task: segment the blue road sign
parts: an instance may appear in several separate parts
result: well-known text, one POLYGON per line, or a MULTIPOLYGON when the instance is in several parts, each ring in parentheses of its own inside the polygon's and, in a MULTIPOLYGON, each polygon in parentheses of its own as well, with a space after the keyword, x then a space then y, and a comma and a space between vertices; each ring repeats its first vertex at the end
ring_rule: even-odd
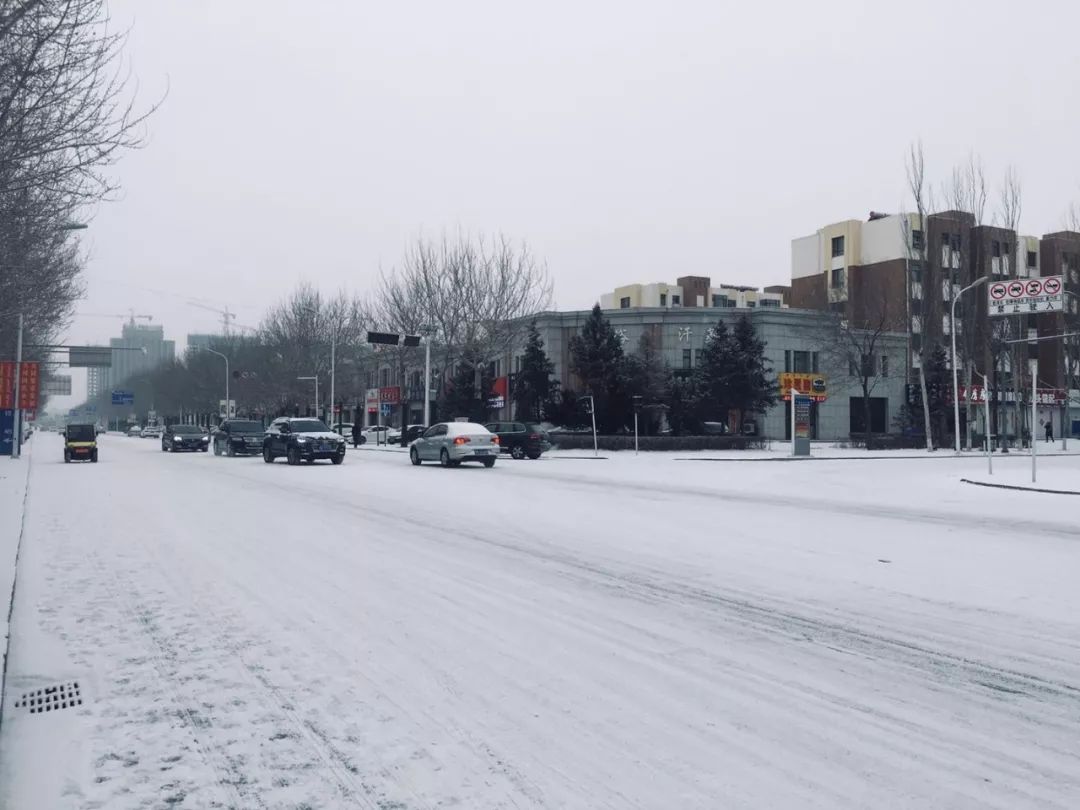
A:
POLYGON ((111 403, 114 405, 134 405, 134 395, 132 391, 117 390, 113 390, 111 403))
POLYGON ((14 442, 13 440, 14 430, 14 411, 9 409, 0 410, 0 455, 11 455, 14 442))
POLYGON ((381 408, 382 414, 387 416, 391 414, 392 409, 392 405, 388 403, 382 403, 381 408))

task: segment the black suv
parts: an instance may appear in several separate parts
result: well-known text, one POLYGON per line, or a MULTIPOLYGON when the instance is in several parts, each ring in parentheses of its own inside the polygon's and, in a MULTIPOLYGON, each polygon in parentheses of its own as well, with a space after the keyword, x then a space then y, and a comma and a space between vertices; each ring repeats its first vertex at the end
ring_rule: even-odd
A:
POLYGON ((175 452, 184 450, 205 452, 208 448, 208 442, 207 429, 201 426, 180 424, 174 424, 166 427, 162 433, 161 442, 161 452, 175 452))
POLYGON ((264 438, 266 430, 260 421, 235 419, 229 419, 223 421, 214 435, 213 442, 214 455, 220 455, 224 454, 231 457, 240 454, 257 454, 262 452, 264 438))
POLYGON ((485 425, 488 431, 498 435, 500 445, 502 453, 508 453, 515 459, 522 459, 526 457, 534 460, 540 458, 541 454, 551 448, 551 444, 548 434, 538 425, 532 423, 512 422, 493 422, 485 425))
POLYGON ((267 463, 272 463, 278 456, 284 456, 290 465, 296 465, 303 461, 311 463, 318 459, 328 459, 335 465, 341 464, 345 458, 346 448, 345 438, 331 431, 321 420, 313 418, 303 418, 283 417, 273 421, 267 430, 262 445, 263 460, 267 463))

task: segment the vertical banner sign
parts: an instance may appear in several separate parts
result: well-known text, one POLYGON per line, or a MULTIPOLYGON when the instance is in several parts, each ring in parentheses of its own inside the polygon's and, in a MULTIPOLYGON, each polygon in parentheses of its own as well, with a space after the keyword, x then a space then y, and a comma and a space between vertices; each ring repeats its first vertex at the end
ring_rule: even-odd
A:
POLYGON ((22 362, 20 368, 20 401, 17 407, 21 409, 31 411, 36 410, 39 398, 40 368, 38 362, 22 362))
POLYGON ((11 361, 0 361, 0 409, 10 410, 15 407, 14 399, 15 383, 15 363, 11 361))

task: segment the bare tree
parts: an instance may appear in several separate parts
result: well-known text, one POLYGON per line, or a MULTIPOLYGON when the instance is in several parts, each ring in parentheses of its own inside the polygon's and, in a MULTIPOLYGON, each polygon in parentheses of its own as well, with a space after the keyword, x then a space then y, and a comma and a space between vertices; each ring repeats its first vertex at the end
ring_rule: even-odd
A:
POLYGON ((908 297, 912 310, 912 323, 907 331, 911 336, 915 331, 914 326, 917 318, 920 333, 917 348, 913 353, 918 361, 917 368, 920 389, 927 451, 934 450, 925 370, 930 353, 930 348, 926 339, 929 323, 930 309, 930 297, 928 289, 922 289, 929 278, 927 257, 928 219, 932 196, 926 181, 924 154, 921 142, 911 145, 906 163, 906 172, 909 189, 915 209, 913 228, 909 217, 904 217, 904 236, 908 254, 907 270, 908 278, 908 297), (922 292, 916 300, 911 293, 916 285, 922 292), (919 232, 920 238, 916 238, 914 231, 919 232))
MULTIPOLYGON (((491 239, 460 234, 453 241, 445 236, 437 243, 420 237, 407 249, 400 265, 384 275, 368 308, 371 322, 380 328, 429 333, 433 343, 433 363, 437 377, 447 378, 459 362, 473 365, 477 374, 481 373, 478 365, 493 360, 517 344, 528 327, 529 317, 551 305, 552 286, 546 267, 536 260, 528 246, 499 235, 491 239)), ((404 365, 410 350, 399 351, 394 361, 404 365)))

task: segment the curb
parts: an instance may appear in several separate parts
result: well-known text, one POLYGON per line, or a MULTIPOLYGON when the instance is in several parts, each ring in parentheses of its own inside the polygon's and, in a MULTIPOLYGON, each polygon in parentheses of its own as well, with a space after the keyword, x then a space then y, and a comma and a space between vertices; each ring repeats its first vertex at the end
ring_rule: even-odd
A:
MULTIPOLYGON (((985 454, 963 454, 958 456, 949 451, 905 456, 887 455, 845 456, 809 456, 795 457, 791 456, 744 458, 708 458, 686 457, 672 459, 676 461, 741 462, 786 462, 809 461, 846 461, 889 460, 893 461, 906 460, 940 460, 944 459, 965 460, 985 458, 985 454)), ((1040 458, 1050 458, 1080 456, 1080 453, 1056 453, 1049 455, 1041 455, 1040 458)), ((1023 458, 1030 457, 1028 453, 1016 454, 1023 458)), ((996 454, 995 458, 1007 458, 996 454)))
POLYGON ((1019 491, 1033 492, 1046 494, 1067 495, 1080 496, 1080 491, 1064 490, 1057 490, 1042 488, 1021 486, 1017 485, 996 484, 977 481, 964 478, 960 478, 960 482, 981 487, 1019 491))

